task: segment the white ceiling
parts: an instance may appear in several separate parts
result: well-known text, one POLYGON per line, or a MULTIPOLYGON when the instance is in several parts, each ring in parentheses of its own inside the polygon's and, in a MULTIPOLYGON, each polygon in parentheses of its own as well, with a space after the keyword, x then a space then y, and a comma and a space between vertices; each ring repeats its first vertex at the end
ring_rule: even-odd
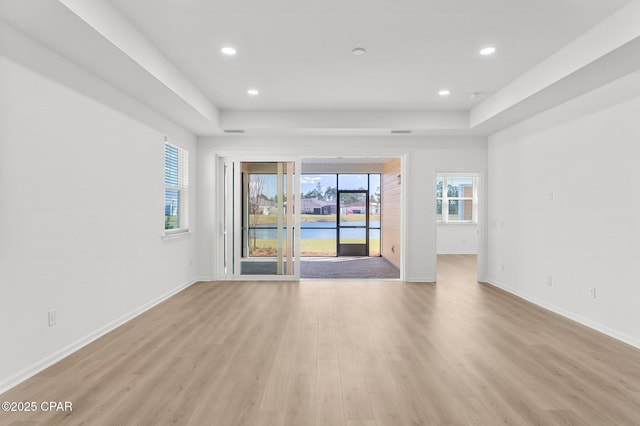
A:
POLYGON ((302 166, 309 165, 377 165, 381 166, 392 158, 388 157, 362 157, 348 156, 346 157, 306 157, 302 158, 302 166))
MULTIPOLYGON (((0 20, 197 135, 222 134, 222 129, 242 129, 248 134, 310 134, 381 135, 393 130, 413 130, 407 137, 426 134, 468 134, 486 135, 560 105, 640 69, 640 0, 186 0, 0 0, 0 20), (478 55, 479 48, 493 44, 499 51, 489 58, 478 55), (219 49, 227 44, 238 49, 235 57, 222 56, 219 49), (357 46, 367 48, 366 56, 353 56, 350 51, 357 46), (251 97, 245 92, 250 86, 260 89, 260 96, 251 97), (436 95, 442 87, 452 90, 447 98, 436 95), (470 98, 472 91, 481 95, 470 98)), ((58 72, 60 82, 73 86, 74 80, 58 72)), ((5 51, 19 44, 17 39, 4 42, 5 51)))
POLYGON ((620 0, 323 0, 110 0, 122 14, 221 109, 246 110, 467 110, 561 48, 629 1, 620 0), (481 57, 477 52, 486 45, 495 45, 499 51, 492 57, 481 57), (220 48, 226 45, 237 47, 238 54, 231 58, 220 55, 220 48), (354 47, 365 47, 368 53, 362 57, 350 54, 354 47), (262 92, 258 97, 247 96, 246 89, 255 86, 262 92), (442 88, 449 88, 453 94, 444 99, 436 94, 442 88), (470 99, 471 92, 479 92, 485 95, 470 99))

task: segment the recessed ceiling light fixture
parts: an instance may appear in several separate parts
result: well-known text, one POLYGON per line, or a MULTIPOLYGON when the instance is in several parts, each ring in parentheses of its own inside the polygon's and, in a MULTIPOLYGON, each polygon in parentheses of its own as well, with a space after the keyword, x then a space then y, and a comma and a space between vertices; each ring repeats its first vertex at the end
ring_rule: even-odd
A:
POLYGON ((231 56, 235 55, 237 52, 235 48, 228 46, 226 46, 221 49, 221 52, 226 55, 231 56))
POLYGON ((251 88, 247 90, 247 93, 252 96, 256 96, 260 93, 259 92, 258 90, 254 88, 251 88))
POLYGON ((450 90, 446 89, 442 89, 444 90, 440 90, 438 93, 439 96, 447 96, 451 94, 450 90))
POLYGON ((488 46, 488 47, 483 48, 479 51, 480 55, 486 56, 491 55, 496 52, 496 48, 492 46, 488 46))
POLYGON ((357 47, 352 50, 352 54, 357 56, 361 56, 365 54, 366 54, 366 49, 362 47, 357 47))

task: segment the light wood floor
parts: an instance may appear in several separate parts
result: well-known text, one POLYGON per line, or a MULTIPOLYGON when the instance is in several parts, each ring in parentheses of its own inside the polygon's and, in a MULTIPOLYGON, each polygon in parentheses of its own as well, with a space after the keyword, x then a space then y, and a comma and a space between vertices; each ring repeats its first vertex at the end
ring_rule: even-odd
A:
POLYGON ((224 425, 398 425, 441 424, 640 425, 640 351, 539 308, 475 280, 475 256, 441 256, 438 283, 350 282, 256 283, 199 283, 1 396, 0 401, 72 401, 74 410, 71 414, 38 413, 34 415, 0 412, 1 424, 85 424, 90 425, 163 424, 224 425))

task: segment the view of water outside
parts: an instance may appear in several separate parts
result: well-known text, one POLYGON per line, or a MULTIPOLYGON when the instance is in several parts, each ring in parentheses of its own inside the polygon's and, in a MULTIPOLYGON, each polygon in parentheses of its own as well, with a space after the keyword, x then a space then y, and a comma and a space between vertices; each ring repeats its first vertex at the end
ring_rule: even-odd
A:
MULTIPOLYGON (((380 174, 320 174, 316 175, 302 174, 301 179, 301 199, 299 204, 301 211, 301 256, 337 256, 337 236, 339 231, 341 243, 365 243, 367 209, 369 215, 369 256, 380 256, 380 174), (341 201, 340 224, 349 228, 338 228, 337 211, 337 190, 365 190, 369 189, 369 208, 355 198, 351 200, 345 192, 341 201), (358 226, 364 228, 350 228, 358 226)), ((272 256, 276 249, 277 233, 276 226, 277 216, 275 210, 277 203, 275 187, 275 176, 267 174, 251 174, 249 184, 261 187, 261 192, 254 199, 248 233, 251 244, 249 250, 250 256, 272 256)))

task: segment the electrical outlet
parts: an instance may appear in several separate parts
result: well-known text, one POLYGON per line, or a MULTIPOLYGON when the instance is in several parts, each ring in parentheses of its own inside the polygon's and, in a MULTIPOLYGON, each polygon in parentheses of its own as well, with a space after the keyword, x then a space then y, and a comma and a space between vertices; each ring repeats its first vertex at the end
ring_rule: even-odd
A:
POLYGON ((592 299, 596 299, 596 288, 594 287, 589 289, 589 294, 592 299))
POLYGON ((547 277, 547 281, 546 282, 547 286, 553 286, 553 279, 552 275, 548 275, 547 277))
POLYGON ((50 310, 48 313, 48 324, 50 327, 56 325, 57 321, 57 311, 55 310, 50 310))

